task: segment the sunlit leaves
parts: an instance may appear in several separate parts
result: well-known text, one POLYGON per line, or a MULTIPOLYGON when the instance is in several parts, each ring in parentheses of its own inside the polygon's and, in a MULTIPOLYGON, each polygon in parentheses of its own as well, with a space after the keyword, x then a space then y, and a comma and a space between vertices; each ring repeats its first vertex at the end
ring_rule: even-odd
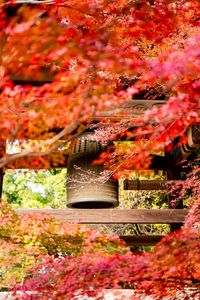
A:
POLYGON ((189 294, 192 300, 198 295, 198 290, 200 285, 199 262, 200 249, 199 248, 199 232, 192 230, 187 231, 181 231, 173 234, 163 239, 155 248, 152 253, 148 253, 141 255, 127 254, 123 255, 119 254, 112 255, 96 254, 85 255, 75 258, 66 257, 55 260, 51 258, 44 258, 43 262, 35 269, 33 278, 27 279, 22 287, 16 287, 20 290, 33 291, 30 299, 37 299, 38 295, 42 300, 50 297, 53 299, 67 299, 65 298, 76 299, 76 294, 94 296, 98 295, 102 300, 102 292, 106 289, 130 288, 135 290, 136 294, 143 294, 152 295, 157 299, 162 299, 163 296, 168 296, 173 300, 180 293, 183 299, 187 299, 189 294))
MULTIPOLYGON (((133 139, 140 143, 132 147, 111 148, 99 157, 100 161, 118 175, 123 173, 124 169, 147 168, 151 161, 150 154, 172 149, 174 140, 179 137, 179 146, 185 142, 186 132, 191 125, 199 122, 199 28, 199 1, 195 0, 113 1, 75 0, 63 1, 52 1, 50 5, 13 5, 13 1, 6 4, 1 2, 0 15, 0 37, 3 42, 0 49, 1 58, 0 131, 0 141, 30 139, 45 140, 57 138, 74 139, 88 128, 93 121, 97 122, 100 114, 111 111, 109 121, 105 118, 101 118, 101 128, 95 132, 93 138, 104 143, 120 138, 133 139), (154 89, 154 100, 164 93, 167 103, 160 107, 156 107, 135 118, 124 114, 119 123, 112 118, 116 111, 135 96, 142 97, 142 92, 154 89), (34 80, 40 80, 41 86, 32 86, 34 80), (16 84, 20 80, 28 80, 25 85, 16 84), (156 90, 159 85, 162 93, 156 90)), ((91 284, 94 288, 127 287, 138 287, 142 279, 142 289, 161 297, 161 289, 166 293, 175 293, 180 289, 184 293, 187 286, 199 287, 199 272, 196 268, 199 247, 198 232, 188 231, 178 233, 165 239, 152 254, 139 257, 130 255, 124 256, 116 255, 111 257, 97 254, 81 256, 74 260, 70 258, 55 260, 50 258, 46 263, 47 270, 42 274, 39 267, 35 281, 27 281, 27 289, 37 288, 41 293, 40 300, 46 293, 52 297, 52 289, 59 300, 66 296, 66 287, 70 299, 77 287, 91 294, 91 284), (64 261, 69 264, 63 266, 64 261)), ((8 248, 6 263, 8 267, 8 274, 14 268, 14 276, 10 283, 18 279, 25 253, 32 264, 36 254, 41 253, 52 255, 80 253, 81 249, 114 252, 112 243, 102 237, 94 238, 95 234, 90 231, 83 231, 77 226, 61 225, 47 216, 42 215, 19 218, 5 209, 0 225, 2 237, 4 241, 3 246, 8 248), (87 240, 88 244, 85 249, 82 244, 87 240), (16 276, 14 263, 18 263, 16 276)), ((196 196, 190 198, 191 210, 187 225, 197 225, 199 196, 194 173, 186 181, 184 189, 192 186, 196 196)), ((41 157, 34 161, 35 166, 48 165, 41 157)), ((2 159, 1 166, 9 162, 2 159)), ((46 161, 51 160, 52 156, 47 156, 46 161)), ((6 255, 4 248, 2 254, 6 255)))
POLYGON ((128 249, 124 244, 117 236, 101 234, 96 232, 90 228, 86 228, 78 224, 72 224, 57 221, 50 216, 38 213, 39 214, 29 214, 22 216, 17 216, 9 207, 2 204, 0 207, 0 238, 1 242, 0 247, 0 255, 2 258, 0 261, 1 269, 3 273, 0 280, 0 288, 6 287, 10 287, 16 282, 22 282, 24 277, 27 276, 29 268, 38 263, 41 255, 46 255, 56 257, 73 256, 92 253, 104 253, 105 255, 117 253, 127 253, 128 249))

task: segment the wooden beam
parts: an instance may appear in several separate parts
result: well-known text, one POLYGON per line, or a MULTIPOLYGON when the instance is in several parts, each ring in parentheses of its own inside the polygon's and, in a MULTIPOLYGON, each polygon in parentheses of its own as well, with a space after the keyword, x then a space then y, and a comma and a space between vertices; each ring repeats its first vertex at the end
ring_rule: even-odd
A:
POLYGON ((166 180, 131 180, 124 180, 124 190, 166 190, 166 186, 167 182, 166 180))
POLYGON ((24 80, 21 78, 13 78, 11 75, 11 79, 13 80, 14 85, 26 85, 37 86, 41 86, 45 84, 49 84, 53 82, 53 81, 49 79, 50 80, 38 80, 30 79, 24 80))
POLYGON ((26 85, 37 86, 41 86, 45 84, 48 84, 53 83, 54 77, 51 73, 50 73, 48 68, 44 68, 42 72, 40 74, 41 79, 35 79, 31 77, 27 78, 26 78, 21 75, 22 76, 17 76, 13 74, 9 74, 9 75, 12 80, 14 85, 26 85))
POLYGON ((163 236, 150 235, 146 235, 136 236, 126 235, 128 236, 120 236, 121 239, 129 246, 153 246, 160 241, 163 237, 163 236))
POLYGON ((117 121, 119 119, 136 117, 142 114, 148 109, 152 108, 154 106, 160 106, 166 103, 166 102, 167 101, 158 99, 154 100, 135 99, 130 101, 119 107, 116 107, 111 110, 105 111, 94 117, 94 121, 96 119, 101 119, 103 118, 116 120, 117 121))
POLYGON ((149 169, 160 170, 166 170, 168 167, 168 162, 165 156, 163 156, 152 154, 151 156, 152 160, 151 158, 151 163, 149 167, 149 169))
POLYGON ((50 215, 54 217, 59 220, 64 220, 70 222, 76 222, 84 224, 136 224, 164 224, 179 223, 183 223, 186 216, 189 210, 183 209, 134 209, 72 209, 15 209, 16 213, 19 215, 23 215, 29 213, 45 213, 50 215))

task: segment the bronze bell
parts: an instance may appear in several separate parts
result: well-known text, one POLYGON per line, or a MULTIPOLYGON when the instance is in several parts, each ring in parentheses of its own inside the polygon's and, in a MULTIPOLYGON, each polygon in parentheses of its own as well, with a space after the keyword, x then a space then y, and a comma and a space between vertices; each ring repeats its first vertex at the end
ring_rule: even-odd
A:
POLYGON ((92 162, 98 157, 101 152, 105 150, 105 146, 102 146, 101 143, 87 139, 87 135, 86 135, 76 141, 72 144, 70 154, 68 159, 67 172, 67 207, 72 208, 94 209, 97 208, 110 208, 118 206, 118 182, 110 178, 106 181, 102 180, 101 172, 103 171, 103 165, 93 165, 92 162))
POLYGON ((191 126, 190 126, 187 132, 187 139, 186 143, 181 146, 181 152, 184 158, 185 157, 186 157, 192 153, 195 149, 199 147, 200 143, 200 124, 196 124, 191 126))

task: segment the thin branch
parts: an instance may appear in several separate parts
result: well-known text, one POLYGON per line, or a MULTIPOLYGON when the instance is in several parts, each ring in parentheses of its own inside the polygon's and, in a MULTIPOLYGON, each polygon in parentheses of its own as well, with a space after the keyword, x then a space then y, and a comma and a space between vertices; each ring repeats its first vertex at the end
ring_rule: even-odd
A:
MULTIPOLYGON (((57 148, 55 145, 46 151, 44 152, 39 152, 35 153, 35 151, 41 147, 48 146, 52 145, 66 135, 70 135, 80 124, 80 121, 74 121, 74 122, 66 127, 56 135, 50 139, 44 141, 33 147, 32 147, 31 151, 29 150, 22 151, 21 153, 18 153, 4 157, 1 159, 0 160, 0 168, 4 167, 5 166, 12 161, 16 159, 21 158, 27 156, 44 156, 48 154, 57 148)), ((70 141, 71 139, 76 137, 80 135, 80 133, 73 136, 69 136, 67 140, 65 141, 70 141)))

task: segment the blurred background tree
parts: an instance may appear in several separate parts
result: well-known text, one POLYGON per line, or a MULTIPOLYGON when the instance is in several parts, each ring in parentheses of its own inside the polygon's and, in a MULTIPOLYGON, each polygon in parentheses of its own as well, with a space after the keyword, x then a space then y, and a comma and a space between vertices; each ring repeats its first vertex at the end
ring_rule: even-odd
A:
POLYGON ((31 170, 8 170, 4 176, 3 189, 3 200, 11 204, 16 208, 21 208, 19 207, 28 208, 62 208, 66 206, 66 169, 53 169, 49 170, 41 170, 37 171, 31 170))

